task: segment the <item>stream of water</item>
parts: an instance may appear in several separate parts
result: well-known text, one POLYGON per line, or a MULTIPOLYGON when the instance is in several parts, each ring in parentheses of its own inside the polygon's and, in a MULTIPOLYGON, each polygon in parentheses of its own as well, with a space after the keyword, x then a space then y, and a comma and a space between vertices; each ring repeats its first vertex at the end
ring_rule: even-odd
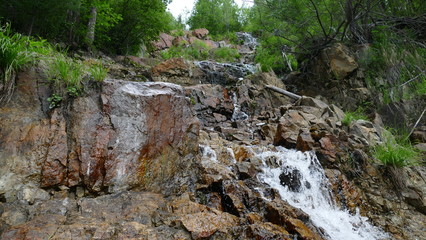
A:
POLYGON ((335 240, 360 240, 389 239, 388 235, 378 228, 372 225, 368 222, 368 218, 361 216, 358 212, 354 215, 345 210, 339 209, 333 201, 332 193, 329 188, 329 184, 323 169, 314 153, 304 153, 294 150, 288 150, 279 146, 277 151, 263 151, 257 155, 263 160, 263 173, 258 174, 258 179, 278 191, 282 199, 287 201, 292 206, 299 208, 308 214, 315 225, 323 229, 330 239, 335 240))

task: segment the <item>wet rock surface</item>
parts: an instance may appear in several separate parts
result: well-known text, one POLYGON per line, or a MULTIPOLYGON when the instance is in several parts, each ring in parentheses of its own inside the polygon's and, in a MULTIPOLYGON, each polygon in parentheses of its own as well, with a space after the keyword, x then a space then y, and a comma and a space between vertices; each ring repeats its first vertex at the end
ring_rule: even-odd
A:
MULTIPOLYGON (((396 189, 387 169, 369 157, 371 144, 382 140, 383 130, 377 122, 357 121, 348 126, 341 124, 345 113, 338 107, 316 98, 304 97, 296 101, 271 91, 264 86, 271 85, 285 89, 283 82, 272 73, 246 73, 208 84, 206 73, 192 63, 179 58, 160 63, 137 58, 125 57, 119 61, 131 61, 147 71, 154 82, 143 83, 109 79, 99 87, 59 108, 49 111, 47 99, 50 89, 40 81, 36 70, 22 73, 18 79, 15 94, 9 105, 0 109, 0 239, 330 239, 325 230, 316 226, 311 216, 283 200, 278 190, 268 185, 259 178, 265 167, 280 168, 277 183, 295 193, 312 187, 299 170, 285 165, 274 155, 261 159, 260 154, 267 151, 276 152, 282 147, 294 148, 306 153, 315 152, 323 168, 335 206, 354 214, 358 213, 369 218, 370 223, 386 231, 391 239, 424 239, 426 178, 424 166, 411 167, 391 173, 403 178, 401 189, 396 189)), ((340 62, 334 62, 335 73, 345 79, 356 70, 345 48, 330 50, 340 62), (343 63, 352 66, 342 68, 343 63)), ((207 39, 205 31, 186 32, 185 38, 207 39)), ((411 137, 422 144, 424 129, 418 128, 411 137)), ((249 53, 255 49, 257 43, 253 42, 239 49, 249 53)), ((163 47, 174 43, 171 38, 162 35, 163 47)))

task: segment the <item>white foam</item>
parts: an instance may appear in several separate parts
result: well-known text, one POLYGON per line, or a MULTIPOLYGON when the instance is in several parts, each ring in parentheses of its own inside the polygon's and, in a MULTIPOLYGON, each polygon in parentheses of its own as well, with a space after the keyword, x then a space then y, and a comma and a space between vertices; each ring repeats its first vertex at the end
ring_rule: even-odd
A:
POLYGON ((323 229, 330 239, 335 240, 360 240, 389 239, 389 235, 384 232, 380 229, 372 225, 368 222, 368 218, 361 216, 358 212, 354 215, 345 210, 339 209, 334 202, 332 197, 332 193, 329 189, 329 184, 323 169, 314 153, 304 153, 297 151, 278 147, 276 152, 270 151, 263 152, 258 155, 264 163, 263 172, 258 175, 259 180, 260 180, 278 191, 282 199, 286 200, 289 204, 302 210, 308 214, 315 225, 323 229), (301 183, 299 191, 291 191, 288 186, 281 185, 279 177, 281 173, 295 170, 300 173, 300 181, 301 183), (270 157, 276 159, 275 162, 279 165, 268 166, 267 162, 270 157))

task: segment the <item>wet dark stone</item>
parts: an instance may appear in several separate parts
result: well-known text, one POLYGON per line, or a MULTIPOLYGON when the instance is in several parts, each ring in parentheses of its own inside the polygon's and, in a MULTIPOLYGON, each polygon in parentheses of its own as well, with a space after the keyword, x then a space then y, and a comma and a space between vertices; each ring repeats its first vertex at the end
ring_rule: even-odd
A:
POLYGON ((288 187, 290 191, 297 192, 298 192, 301 190, 302 182, 301 183, 302 176, 299 170, 295 169, 286 168, 279 176, 280 182, 281 185, 286 186, 288 187))

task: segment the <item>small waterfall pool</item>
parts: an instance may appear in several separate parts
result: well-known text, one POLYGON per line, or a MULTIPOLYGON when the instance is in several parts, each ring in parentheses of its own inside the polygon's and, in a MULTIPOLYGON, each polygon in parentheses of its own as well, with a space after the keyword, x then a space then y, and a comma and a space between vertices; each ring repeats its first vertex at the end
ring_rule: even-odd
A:
POLYGON ((294 150, 288 150, 279 146, 276 151, 264 151, 258 154, 263 162, 263 173, 258 174, 259 180, 278 191, 282 199, 287 201, 292 206, 299 208, 308 214, 314 224, 318 227, 322 228, 328 237, 333 240, 360 240, 389 239, 388 235, 378 228, 372 225, 368 222, 368 218, 361 216, 358 212, 354 215, 345 210, 342 210, 337 207, 333 200, 328 181, 320 164, 315 154, 310 152, 304 153, 294 150))

